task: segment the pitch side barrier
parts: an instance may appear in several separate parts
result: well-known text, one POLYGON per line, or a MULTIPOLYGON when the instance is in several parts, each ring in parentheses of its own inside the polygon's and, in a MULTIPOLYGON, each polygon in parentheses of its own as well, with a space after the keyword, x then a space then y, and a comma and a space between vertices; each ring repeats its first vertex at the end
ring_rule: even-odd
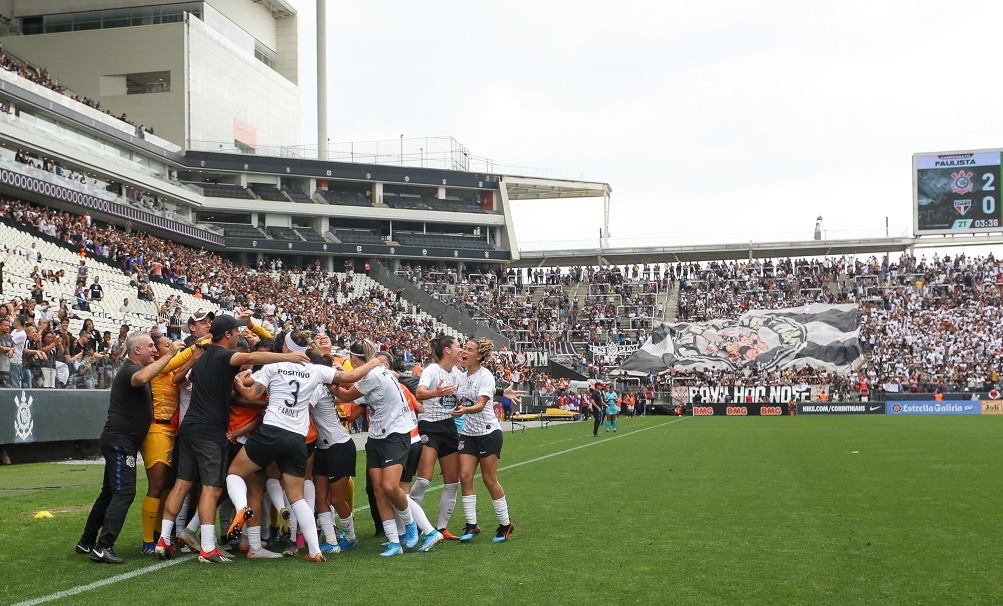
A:
POLYGON ((107 419, 110 390, 28 389, 16 389, 2 388, 0 392, 0 446, 87 440, 98 440, 107 419))
MULTIPOLYGON (((893 400, 874 402, 798 402, 793 407, 794 414, 807 416, 828 415, 920 415, 1003 414, 1003 401, 990 399, 984 394, 977 394, 974 400, 969 393, 966 398, 934 400, 931 393, 924 398, 914 398, 906 400, 893 400)), ((695 404, 684 407, 684 414, 695 416, 784 416, 792 413, 792 407, 787 404, 695 404)))

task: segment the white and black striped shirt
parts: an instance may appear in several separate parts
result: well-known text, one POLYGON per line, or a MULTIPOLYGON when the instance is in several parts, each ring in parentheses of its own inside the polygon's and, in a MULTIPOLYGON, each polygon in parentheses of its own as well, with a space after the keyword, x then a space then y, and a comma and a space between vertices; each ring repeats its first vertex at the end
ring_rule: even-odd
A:
POLYGON ((475 406, 479 397, 485 396, 489 399, 483 409, 479 412, 464 415, 464 424, 462 430, 463 435, 478 436, 486 435, 500 429, 500 425, 494 412, 493 400, 496 384, 493 372, 482 366, 478 371, 471 375, 467 375, 457 391, 461 406, 475 406))

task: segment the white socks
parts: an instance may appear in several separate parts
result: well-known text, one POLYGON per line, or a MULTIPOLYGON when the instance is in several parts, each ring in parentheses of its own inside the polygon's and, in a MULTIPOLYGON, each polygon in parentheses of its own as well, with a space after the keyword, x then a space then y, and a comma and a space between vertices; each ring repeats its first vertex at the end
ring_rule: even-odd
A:
POLYGON ((187 525, 186 529, 193 533, 197 532, 201 526, 201 522, 200 517, 197 511, 187 525))
POLYGON ((266 484, 266 491, 272 504, 272 507, 277 511, 286 506, 280 482, 278 479, 267 479, 266 484))
POLYGON ((395 520, 382 521, 384 532, 389 543, 399 543, 400 541, 398 532, 395 520))
POLYGON ((261 527, 256 525, 245 528, 244 533, 247 539, 250 550, 258 550, 262 548, 261 541, 261 527))
POLYGON ((434 530, 427 516, 420 505, 410 497, 408 497, 409 506, 409 510, 417 526, 420 533, 427 534, 434 530))
POLYGON ((200 539, 202 551, 208 553, 213 551, 216 547, 215 524, 203 524, 201 527, 201 534, 200 539))
POLYGON ((439 508, 439 514, 436 528, 445 528, 448 524, 455 507, 456 501, 456 496, 459 489, 459 483, 444 484, 443 493, 440 499, 439 508))
POLYGON ((175 522, 166 518, 162 520, 161 535, 168 544, 171 544, 173 537, 173 533, 175 522))
POLYGON ((413 501, 419 505, 422 504, 426 492, 431 483, 431 480, 419 477, 416 477, 410 491, 410 495, 413 501))
POLYGON ((354 526, 354 516, 350 514, 348 518, 340 518, 341 528, 345 533, 345 538, 350 541, 354 541, 356 538, 354 526))
POLYGON ((500 525, 509 525, 510 522, 506 498, 503 494, 501 498, 493 500, 492 503, 500 525))
POLYGON ((234 506, 238 511, 247 506, 247 486, 243 479, 239 476, 234 474, 226 475, 226 487, 231 500, 234 506))
POLYGON ((462 504, 467 524, 477 524, 476 500, 477 500, 476 494, 471 495, 466 495, 462 496, 462 504))
POLYGON ((317 517, 324 535, 326 543, 335 544, 338 542, 337 534, 334 525, 334 514, 330 511, 319 513, 317 517))
POLYGON ((306 479, 304 482, 304 498, 311 511, 315 511, 316 499, 316 490, 314 482, 312 480, 306 479))
MULTIPOLYGON (((306 502, 304 498, 292 504, 291 508, 295 514, 294 519, 298 520, 298 526, 301 530, 307 543, 309 555, 313 556, 320 553, 319 540, 313 516, 313 511, 306 502)), ((293 539, 295 542, 295 534, 293 539)))

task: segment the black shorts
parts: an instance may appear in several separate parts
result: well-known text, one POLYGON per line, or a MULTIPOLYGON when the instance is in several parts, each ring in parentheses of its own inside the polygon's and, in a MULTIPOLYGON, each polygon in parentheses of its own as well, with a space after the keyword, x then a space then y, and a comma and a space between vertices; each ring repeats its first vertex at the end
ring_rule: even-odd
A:
POLYGON ((303 435, 270 425, 261 425, 251 438, 245 445, 245 453, 252 462, 263 469, 272 463, 276 463, 281 473, 303 478, 306 474, 307 450, 303 435))
POLYGON ((494 455, 500 459, 503 441, 503 432, 499 429, 486 435, 478 436, 460 435, 458 450, 461 455, 475 456, 482 459, 494 455))
POLYGON ((183 439, 176 441, 177 478, 184 481, 200 483, 204 486, 221 487, 225 485, 226 464, 228 456, 227 442, 187 436, 183 439))
POLYGON ((228 450, 227 469, 231 465, 240 451, 244 447, 244 443, 234 442, 228 442, 228 450))
POLYGON ((410 436, 406 434, 394 433, 380 439, 369 438, 366 443, 366 463, 367 469, 384 468, 396 465, 406 466, 410 449, 410 436))
POLYGON ((325 477, 331 482, 335 482, 344 477, 352 477, 356 476, 357 450, 353 439, 342 443, 332 445, 325 449, 317 449, 314 460, 313 469, 313 475, 325 477))
POLYGON ((436 450, 439 458, 458 452, 458 433, 454 419, 448 419, 441 421, 419 421, 418 426, 422 443, 427 446, 436 450))
POLYGON ((423 446, 422 442, 418 441, 410 444, 407 458, 401 478, 401 481, 410 483, 413 479, 417 471, 418 465, 421 457, 423 446))

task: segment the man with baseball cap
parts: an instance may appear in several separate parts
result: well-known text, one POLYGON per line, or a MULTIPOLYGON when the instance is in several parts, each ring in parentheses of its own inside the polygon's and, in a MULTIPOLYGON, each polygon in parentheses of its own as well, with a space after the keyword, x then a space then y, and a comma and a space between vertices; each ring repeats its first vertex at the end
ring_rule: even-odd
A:
POLYGON ((201 521, 201 545, 199 561, 205 563, 228 563, 232 561, 220 553, 216 545, 215 517, 218 500, 222 492, 227 462, 227 431, 234 379, 243 364, 260 365, 278 362, 308 362, 307 355, 301 352, 282 354, 267 352, 242 353, 235 350, 240 328, 248 324, 250 317, 249 313, 239 319, 229 315, 223 315, 213 318, 210 325, 211 343, 200 342, 203 352, 193 368, 193 373, 196 377, 188 410, 178 430, 180 438, 177 448, 177 480, 166 502, 160 539, 155 550, 161 559, 169 558, 174 549, 171 539, 175 521, 185 498, 195 481, 203 485, 198 508, 201 521))

